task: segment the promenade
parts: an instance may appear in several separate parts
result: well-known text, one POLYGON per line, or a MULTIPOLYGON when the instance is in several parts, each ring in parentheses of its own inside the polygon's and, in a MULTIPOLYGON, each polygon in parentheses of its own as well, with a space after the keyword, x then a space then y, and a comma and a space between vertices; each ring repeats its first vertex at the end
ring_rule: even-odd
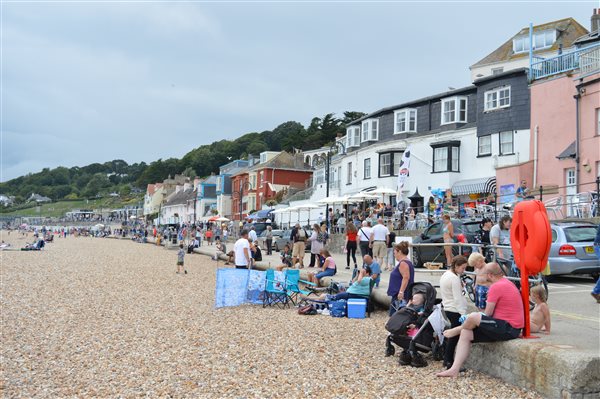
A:
MULTIPOLYGON (((68 237, 56 240, 40 252, 5 251, 1 253, 2 303, 2 392, 4 397, 177 397, 396 398, 540 398, 536 392, 529 392, 472 370, 456 380, 435 378, 434 374, 441 369, 441 362, 432 362, 425 368, 399 367, 396 357, 384 358, 386 312, 377 311, 368 320, 340 319, 324 316, 299 316, 294 309, 283 310, 253 305, 214 310, 214 294, 216 262, 205 256, 186 255, 187 275, 175 275, 176 253, 156 246, 139 244, 125 240, 68 237)), ((2 234, 2 239, 17 247, 24 245, 25 239, 2 234)))

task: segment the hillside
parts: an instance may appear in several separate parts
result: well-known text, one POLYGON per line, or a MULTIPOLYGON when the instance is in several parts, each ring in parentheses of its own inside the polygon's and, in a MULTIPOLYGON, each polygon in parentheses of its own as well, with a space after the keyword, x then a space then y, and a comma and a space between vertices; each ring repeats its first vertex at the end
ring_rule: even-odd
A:
POLYGON ((89 209, 108 210, 119 209, 127 205, 132 206, 143 206, 143 198, 139 197, 135 197, 129 199, 109 198, 74 200, 64 200, 51 203, 40 204, 39 207, 32 203, 30 207, 16 209, 11 211, 6 211, 0 212, 2 216, 45 217, 64 217, 65 213, 77 209, 89 209))
MULTIPOLYGON (((334 114, 328 114, 321 118, 315 117, 306 129, 300 122, 289 121, 281 124, 272 130, 248 133, 234 140, 221 140, 193 149, 181 158, 159 159, 149 164, 145 162, 130 164, 123 160, 115 160, 103 163, 95 163, 81 167, 58 167, 53 169, 45 168, 40 172, 18 177, 0 184, 0 194, 14 196, 16 205, 23 204, 33 192, 50 198, 54 201, 65 199, 77 200, 115 192, 127 197, 133 188, 145 189, 146 184, 161 181, 170 175, 183 174, 191 177, 207 175, 218 172, 219 167, 233 159, 243 158, 250 154, 257 154, 263 151, 291 151, 295 148, 307 150, 314 149, 333 142, 338 133, 345 134, 345 125, 365 114, 360 112, 344 112, 343 118, 336 118, 334 114)), ((6 208, 3 213, 11 212, 12 208, 6 208)))

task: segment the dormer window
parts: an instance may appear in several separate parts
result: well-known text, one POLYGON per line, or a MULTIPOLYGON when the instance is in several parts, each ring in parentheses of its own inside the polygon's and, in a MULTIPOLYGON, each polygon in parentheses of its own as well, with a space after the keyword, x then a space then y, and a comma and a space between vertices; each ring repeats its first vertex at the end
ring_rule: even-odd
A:
POLYGON ((485 103, 484 108, 485 112, 503 108, 510 107, 511 101, 511 86, 505 86, 497 88, 485 92, 485 103))
POLYGON ((467 97, 458 96, 456 97, 442 99, 441 106, 442 104, 441 111, 442 112, 441 119, 441 124, 460 123, 467 123, 467 97))
MULTIPOLYGON (((533 50, 539 50, 549 48, 553 45, 556 40, 556 32, 558 31, 554 30, 547 30, 533 33, 533 50)), ((514 53, 521 53, 529 51, 529 35, 524 35, 513 39, 513 49, 514 53)))
POLYGON ((361 137, 361 142, 374 141, 378 141, 378 119, 369 119, 362 122, 361 137))
POLYGON ((346 148, 356 147, 360 146, 361 132, 361 130, 360 126, 353 126, 348 128, 347 127, 346 133, 347 131, 346 140, 346 148))
POLYGON ((404 133, 409 132, 417 132, 417 109, 402 109, 394 112, 394 116, 395 126, 394 134, 404 133))

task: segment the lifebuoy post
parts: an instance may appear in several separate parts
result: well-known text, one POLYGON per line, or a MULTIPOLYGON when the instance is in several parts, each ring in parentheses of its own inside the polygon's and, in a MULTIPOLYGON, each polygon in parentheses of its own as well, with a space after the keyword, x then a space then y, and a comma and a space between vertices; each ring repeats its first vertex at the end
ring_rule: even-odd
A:
POLYGON ((524 310, 524 317, 525 325, 523 338, 531 338, 530 331, 529 286, 529 276, 540 273, 547 266, 551 243, 551 229, 545 206, 541 201, 535 200, 521 201, 516 205, 513 216, 513 221, 510 233, 515 261, 520 270, 521 278, 521 292, 524 310))

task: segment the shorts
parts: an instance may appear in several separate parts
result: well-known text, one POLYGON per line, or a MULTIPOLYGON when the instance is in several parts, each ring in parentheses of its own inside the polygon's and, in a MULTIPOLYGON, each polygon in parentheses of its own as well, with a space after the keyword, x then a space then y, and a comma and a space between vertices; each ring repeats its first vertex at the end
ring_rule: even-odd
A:
POLYGON ((178 261, 177 264, 177 266, 183 266, 184 264, 184 262, 182 261, 178 261))
POLYGON ((473 342, 486 342, 505 341, 518 338, 521 333, 521 329, 514 328, 506 321, 482 315, 480 325, 473 330, 473 342))
POLYGON ((305 246, 305 242, 301 241, 300 241, 293 243, 292 257, 296 257, 303 258, 304 256, 305 246))
POLYGON ((327 270, 318 273, 314 276, 318 279, 322 279, 321 278, 335 275, 335 269, 329 268, 325 269, 327 270))
POLYGON ((475 295, 475 306, 480 309, 485 309, 486 305, 488 290, 489 292, 489 287, 487 286, 478 285, 476 286, 475 295))
POLYGON ((374 257, 379 258, 385 258, 387 254, 387 245, 385 242, 379 241, 375 241, 377 242, 374 242, 372 247, 373 255, 374 257))

